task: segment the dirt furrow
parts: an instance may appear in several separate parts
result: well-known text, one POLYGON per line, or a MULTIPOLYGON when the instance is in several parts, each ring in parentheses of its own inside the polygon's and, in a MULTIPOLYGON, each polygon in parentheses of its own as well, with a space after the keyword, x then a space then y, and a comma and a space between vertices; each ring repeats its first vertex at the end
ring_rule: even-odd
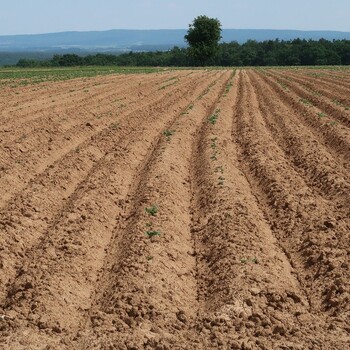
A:
MULTIPOLYGON (((58 132, 63 133, 67 132, 76 126, 91 121, 87 117, 94 117, 98 120, 105 117, 106 105, 113 106, 117 110, 125 108, 125 94, 129 92, 129 103, 135 103, 142 97, 144 92, 148 95, 150 89, 156 91, 161 79, 158 75, 151 75, 152 79, 147 79, 145 84, 142 76, 134 78, 127 76, 124 81, 117 80, 114 85, 112 82, 101 91, 96 91, 91 95, 84 98, 84 101, 78 101, 69 97, 58 106, 50 107, 43 113, 38 110, 32 109, 26 113, 36 115, 40 114, 35 121, 30 122, 26 122, 19 128, 12 124, 10 129, 6 129, 2 136, 1 141, 6 148, 10 148, 10 143, 17 143, 25 149, 21 152, 27 152, 29 146, 36 147, 30 143, 30 138, 42 132, 48 137, 55 136, 58 132)), ((16 116, 16 120, 21 120, 21 116, 16 116)), ((86 94, 80 91, 78 96, 86 94)), ((97 121, 93 120, 94 124, 97 121)))
POLYGON ((59 80, 52 82, 40 82, 35 84, 31 84, 28 81, 25 85, 20 79, 13 79, 13 86, 3 86, 8 90, 5 92, 10 93, 13 98, 17 91, 22 94, 25 98, 27 96, 31 98, 39 91, 43 93, 51 94, 60 90, 65 91, 70 90, 73 82, 74 86, 78 89, 82 89, 93 80, 93 84, 99 83, 100 84, 108 84, 109 80, 113 80, 117 77, 122 77, 124 74, 113 74, 111 75, 90 77, 86 78, 75 78, 67 80, 59 80))
POLYGON ((193 200, 191 209, 193 213, 193 222, 192 231, 195 242, 197 264, 200 311, 196 326, 202 349, 262 349, 275 348, 279 345, 299 345, 301 333, 306 345, 312 339, 307 327, 300 327, 300 322, 295 314, 304 318, 305 324, 312 323, 313 319, 308 311, 308 301, 298 287, 298 282, 293 275, 293 271, 272 233, 262 213, 247 181, 239 168, 236 149, 231 140, 231 124, 232 106, 237 98, 237 78, 233 83, 233 89, 217 105, 215 109, 218 117, 214 124, 210 118, 203 126, 197 136, 192 157, 193 200))
POLYGON ((209 70, 176 71, 130 76, 109 76, 24 86, 25 81, 2 85, 0 123, 0 348, 12 350, 32 349, 89 350, 171 350, 285 349, 344 350, 350 342, 350 284, 349 255, 350 227, 350 129, 334 112, 348 102, 345 71, 294 69, 248 69, 239 71, 209 70))
MULTIPOLYGON (((117 87, 119 82, 121 86, 134 77, 126 76, 118 76, 107 84, 100 84, 96 85, 87 83, 87 86, 76 93, 73 85, 71 85, 72 88, 67 91, 58 90, 49 94, 48 93, 44 93, 38 97, 37 95, 33 95, 31 99, 26 102, 24 101, 18 102, 18 96, 15 105, 3 108, 1 115, 1 130, 6 130, 25 125, 30 122, 35 125, 39 123, 41 118, 45 117, 47 112, 57 109, 72 103, 79 105, 83 105, 105 92, 111 92, 111 86, 117 87)), ((69 84, 73 84, 72 80, 69 84)))
MULTIPOLYGON (((74 89, 72 89, 72 80, 49 83, 46 82, 35 85, 28 85, 24 86, 20 85, 15 87, 2 86, 2 95, 0 101, 1 112, 0 117, 1 119, 4 109, 10 110, 19 106, 18 98, 21 97, 21 106, 28 102, 44 100, 53 95, 59 96, 60 98, 74 93, 84 89, 88 86, 92 86, 90 82, 83 79, 74 79, 74 89)), ((107 77, 96 77, 95 79, 94 85, 102 85, 108 83, 107 77)), ((112 79, 116 79, 114 75, 112 79)), ((119 76, 123 79, 122 75, 119 76)), ((4 80, 0 80, 0 83, 4 80)))
POLYGON ((345 89, 350 89, 350 78, 349 74, 347 77, 346 75, 342 76, 332 76, 328 74, 321 80, 324 80, 326 82, 333 83, 333 82, 337 84, 339 86, 345 89), (329 78, 330 76, 331 78, 331 79, 329 78))
POLYGON ((330 71, 324 72, 319 72, 311 73, 307 71, 302 70, 301 72, 302 74, 321 82, 330 83, 332 84, 335 83, 339 86, 346 89, 350 89, 350 77, 343 72, 342 75, 335 75, 330 73, 330 71))
MULTIPOLYGON (((140 127, 138 118, 146 111, 168 108, 173 104, 177 97, 170 99, 167 93, 151 99, 140 108, 125 115, 116 129, 113 124, 108 128, 94 135, 92 139, 82 144, 79 152, 73 150, 65 155, 30 182, 28 186, 21 195, 13 199, 1 212, 0 218, 2 231, 1 237, 3 249, 2 254, 2 260, 5 264, 3 268, 2 278, 3 287, 5 283, 4 276, 9 276, 17 257, 23 255, 23 250, 35 242, 36 238, 54 222, 56 214, 64 204, 66 199, 72 194, 79 183, 83 183, 86 176, 94 169, 98 169, 98 161, 114 147, 119 138, 128 137, 129 134, 125 134, 125 130, 132 129, 128 133, 140 127)), ((205 79, 201 79, 197 81, 188 80, 189 89, 183 91, 191 91, 191 87, 205 79)))
POLYGON ((333 71, 328 69, 326 70, 317 70, 310 72, 310 70, 308 69, 303 69, 299 68, 295 72, 303 76, 307 76, 314 79, 318 80, 329 79, 329 82, 335 81, 335 80, 339 82, 344 81, 344 82, 349 81, 350 77, 350 75, 347 69, 345 69, 341 71, 333 71))
POLYGON ((338 218, 336 212, 321 198, 308 187, 303 179, 290 165, 288 161, 267 130, 266 125, 259 109, 258 99, 247 74, 243 74, 240 85, 239 92, 240 97, 233 123, 232 133, 233 141, 238 146, 240 165, 269 220, 272 229, 277 240, 285 253, 310 304, 310 312, 315 315, 313 331, 315 335, 312 346, 316 349, 343 349, 349 339, 346 319, 348 310, 347 295, 349 291, 349 275, 347 253, 347 243, 349 239, 349 218, 338 218))
MULTIPOLYGON (((202 121, 208 104, 212 104, 228 77, 229 73, 220 73, 220 79, 216 84, 210 83, 206 89, 193 95, 192 101, 180 115, 167 125, 167 130, 172 131, 171 135, 161 134, 155 146, 145 159, 134 180, 129 194, 130 202, 127 208, 125 221, 120 223, 116 228, 107 259, 101 274, 95 298, 96 302, 90 313, 90 326, 98 340, 87 348, 96 348, 98 343, 103 349, 108 349, 110 344, 119 349, 132 346, 136 349, 154 348, 161 346, 180 347, 191 339, 191 331, 189 327, 195 318, 197 300, 195 269, 195 260, 190 230, 191 219, 189 209, 191 198, 189 172, 191 153, 191 139, 202 121), (116 335, 112 337, 107 336, 111 327, 116 331, 116 335), (152 207, 156 212, 151 212, 152 207)), ((86 348, 83 339, 80 344, 81 348, 86 348)))
MULTIPOLYGON (((129 75, 125 77, 124 82, 117 78, 115 82, 110 82, 107 86, 99 87, 90 93, 90 89, 79 92, 77 96, 82 96, 86 95, 82 101, 78 101, 74 98, 69 96, 58 105, 53 107, 44 105, 45 111, 40 111, 43 107, 39 105, 39 109, 31 108, 25 114, 38 116, 34 121, 29 121, 19 115, 15 115, 15 120, 11 122, 11 128, 4 127, 4 131, 0 140, 3 144, 2 150, 7 151, 3 156, 21 158, 27 153, 36 148, 38 140, 36 140, 40 134, 42 140, 52 148, 52 142, 56 141, 57 135, 64 135, 70 132, 74 132, 77 126, 82 127, 86 125, 86 123, 94 125, 100 123, 99 119, 108 117, 111 106, 118 113, 122 110, 128 107, 125 100, 125 94, 129 92, 129 100, 128 104, 135 104, 142 98, 152 92, 154 93, 159 89, 158 86, 165 78, 155 74, 150 77, 141 75, 134 77, 129 75), (23 118, 24 122, 16 127, 16 121, 21 121, 23 118), (146 82, 144 83, 144 77, 147 77, 146 82)), ((44 99, 42 103, 47 104, 48 99, 44 99)), ((68 140, 70 135, 66 135, 68 140)))
MULTIPOLYGON (((141 159, 146 156, 149 148, 154 146, 154 139, 171 119, 176 119, 178 114, 191 100, 192 94, 196 92, 201 84, 197 78, 197 84, 189 83, 187 89, 179 88, 173 96, 167 92, 169 101, 166 105, 145 109, 138 117, 142 122, 130 135, 130 131, 123 138, 115 143, 114 150, 108 154, 88 182, 84 185, 84 189, 64 216, 41 241, 37 246, 27 252, 25 266, 10 289, 6 312, 15 312, 19 321, 18 335, 28 327, 43 334, 54 335, 61 332, 66 335, 77 333, 85 311, 89 310, 93 285, 97 277, 97 272, 102 266, 105 254, 104 249, 107 247, 116 218, 120 221, 123 214, 127 192, 141 159), (38 270, 39 265, 46 265, 45 269, 38 270), (31 286, 26 282, 30 280, 31 286)), ((203 77, 210 81, 212 74, 207 73, 203 77)))
POLYGON ((323 110, 310 105, 306 105, 300 101, 300 96, 297 94, 279 85, 274 79, 263 74, 260 72, 256 72, 274 91, 279 100, 292 108, 298 112, 299 120, 305 127, 310 128, 313 133, 317 136, 319 141, 327 147, 329 152, 340 162, 344 168, 349 169, 350 142, 350 134, 347 127, 340 127, 332 122, 323 112, 323 110))
MULTIPOLYGON (((54 82, 31 85, 24 87, 17 87, 10 90, 11 95, 3 94, 1 100, 2 107, 0 119, 2 128, 4 125, 4 115, 8 116, 12 122, 23 122, 21 118, 25 117, 28 122, 32 110, 36 113, 53 106, 58 107, 66 103, 70 104, 73 102, 83 104, 89 101, 92 97, 101 95, 102 92, 108 90, 113 86, 115 88, 122 87, 130 81, 148 81, 149 74, 116 74, 100 77, 96 77, 54 82), (16 118, 13 117, 17 111, 16 118)), ((164 80, 174 77, 183 77, 188 75, 188 73, 177 71, 179 72, 171 72, 155 73, 150 75, 160 78, 158 83, 164 80)), ((38 117, 35 113, 34 117, 38 117)))
POLYGON ((290 75, 284 72, 270 71, 278 80, 278 81, 297 93, 302 98, 301 101, 306 104, 312 104, 321 109, 331 117, 335 119, 348 128, 350 125, 350 101, 347 97, 346 93, 342 92, 337 94, 337 89, 335 88, 330 91, 322 89, 322 84, 320 81, 316 86, 311 83, 309 79, 303 80, 290 75))
MULTIPOLYGON (((158 80, 154 81, 153 76, 148 79, 151 82, 142 84, 147 90, 144 94, 135 97, 135 88, 140 84, 137 81, 121 90, 117 95, 121 100, 122 105, 118 107, 114 105, 114 99, 107 101, 101 100, 95 101, 91 101, 91 105, 80 108, 76 107, 75 112, 64 110, 64 114, 72 113, 71 117, 67 116, 59 121, 59 126, 50 118, 38 129, 34 129, 31 133, 32 137, 27 136, 19 143, 14 143, 7 146, 7 154, 1 156, 2 164, 0 183, 2 188, 8 188, 1 200, 1 206, 17 191, 27 184, 30 179, 39 174, 52 164, 61 158, 66 153, 72 150, 79 152, 83 143, 109 126, 118 127, 118 123, 124 118, 126 114, 138 108, 138 104, 135 104, 135 98, 139 101, 146 103, 147 98, 155 98, 155 88, 153 86, 158 80), (74 122, 66 121, 71 118, 74 122)), ((111 91, 115 90, 112 86, 111 91)))
MULTIPOLYGON (((326 81, 322 79, 318 79, 312 76, 308 75, 302 74, 302 72, 297 71, 289 72, 283 71, 283 76, 287 78, 296 79, 304 85, 311 91, 316 95, 319 94, 323 94, 332 100, 337 97, 341 100, 346 104, 350 104, 350 101, 347 95, 350 93, 350 87, 348 88, 339 84, 339 81, 335 79, 334 80, 330 79, 326 81)), ((277 73, 282 73, 277 71, 272 70, 272 72, 277 73)))
POLYGON ((311 131, 300 125, 298 116, 294 109, 278 100, 272 100, 271 97, 274 93, 273 89, 259 78, 255 73, 249 72, 249 76, 257 94, 260 110, 266 124, 274 139, 283 150, 286 156, 290 158, 293 164, 304 179, 306 178, 308 185, 317 190, 320 195, 329 200, 332 200, 339 211, 348 213, 350 206, 349 200, 350 186, 350 177, 348 171, 339 164, 337 159, 330 154, 326 148, 322 145, 311 131))

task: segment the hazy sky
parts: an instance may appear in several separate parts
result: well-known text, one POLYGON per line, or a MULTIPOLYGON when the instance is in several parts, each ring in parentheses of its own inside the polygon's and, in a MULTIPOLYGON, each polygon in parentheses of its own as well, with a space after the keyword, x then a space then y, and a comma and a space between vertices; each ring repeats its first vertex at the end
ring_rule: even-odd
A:
POLYGON ((93 30, 124 29, 182 29, 187 27, 194 17, 204 14, 210 17, 216 17, 221 21, 223 28, 244 29, 289 29, 312 30, 331 30, 350 31, 350 0, 215 0, 18 0, 14 1, 0 0, 0 35, 13 34, 41 33, 76 30, 82 31, 93 30))

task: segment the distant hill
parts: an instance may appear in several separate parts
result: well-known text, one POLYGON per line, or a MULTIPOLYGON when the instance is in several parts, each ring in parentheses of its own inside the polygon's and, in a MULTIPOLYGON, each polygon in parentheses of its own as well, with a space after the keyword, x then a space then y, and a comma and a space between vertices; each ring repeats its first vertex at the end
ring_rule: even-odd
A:
MULTIPOLYGON (((77 32, 66 32, 46 34, 26 35, 0 36, 0 51, 5 52, 22 51, 39 51, 68 50, 107 51, 126 51, 131 50, 135 51, 164 50, 168 49, 174 46, 185 46, 184 36, 188 30, 183 29, 177 30, 119 30, 99 31, 77 32)), ((288 40, 296 38, 317 40, 323 38, 330 40, 337 39, 350 39, 350 32, 324 31, 271 30, 231 29, 224 29, 222 35, 225 42, 237 41, 243 43, 250 39, 259 41, 279 39, 282 40, 288 40)))
MULTIPOLYGON (((103 31, 69 32, 29 35, 20 35, 0 36, 0 66, 16 64, 20 58, 44 60, 49 59, 55 54, 76 53, 82 56, 100 52, 113 54, 131 51, 164 51, 176 46, 185 47, 184 36, 188 31, 184 29, 177 30, 115 30, 103 31)), ((250 39, 258 41, 281 39, 279 40, 289 40, 297 38, 318 40, 322 38, 329 40, 338 39, 346 39, 350 40, 350 32, 326 31, 271 30, 230 29, 224 29, 222 33, 223 38, 222 41, 227 42, 235 41, 243 43, 250 39)))

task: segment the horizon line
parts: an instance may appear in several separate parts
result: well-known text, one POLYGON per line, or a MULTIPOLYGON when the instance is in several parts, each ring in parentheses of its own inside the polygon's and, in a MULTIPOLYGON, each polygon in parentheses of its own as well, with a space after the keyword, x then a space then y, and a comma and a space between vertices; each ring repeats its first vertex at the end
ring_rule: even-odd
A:
MULTIPOLYGON (((99 32, 122 31, 167 31, 188 30, 185 28, 173 28, 151 29, 135 29, 117 28, 119 29, 113 28, 115 29, 95 30, 68 30, 53 32, 33 33, 11 34, 0 34, 0 36, 23 36, 46 35, 55 34, 72 33, 80 33, 99 32)), ((239 30, 262 31, 284 31, 307 32, 329 32, 346 33, 350 33, 350 31, 335 30, 329 29, 313 29, 309 30, 297 29, 282 29, 260 28, 222 28, 222 30, 239 30)))

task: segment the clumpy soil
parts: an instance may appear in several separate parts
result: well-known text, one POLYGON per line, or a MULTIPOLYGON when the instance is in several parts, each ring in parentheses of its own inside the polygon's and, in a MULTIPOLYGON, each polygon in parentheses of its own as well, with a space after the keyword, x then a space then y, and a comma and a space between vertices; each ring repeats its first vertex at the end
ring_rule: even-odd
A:
POLYGON ((0 347, 4 349, 120 350, 295 349, 345 350, 350 344, 349 261, 350 201, 350 74, 327 71, 312 75, 306 70, 266 70, 191 70, 131 75, 117 75, 3 88, 0 101, 0 347))

